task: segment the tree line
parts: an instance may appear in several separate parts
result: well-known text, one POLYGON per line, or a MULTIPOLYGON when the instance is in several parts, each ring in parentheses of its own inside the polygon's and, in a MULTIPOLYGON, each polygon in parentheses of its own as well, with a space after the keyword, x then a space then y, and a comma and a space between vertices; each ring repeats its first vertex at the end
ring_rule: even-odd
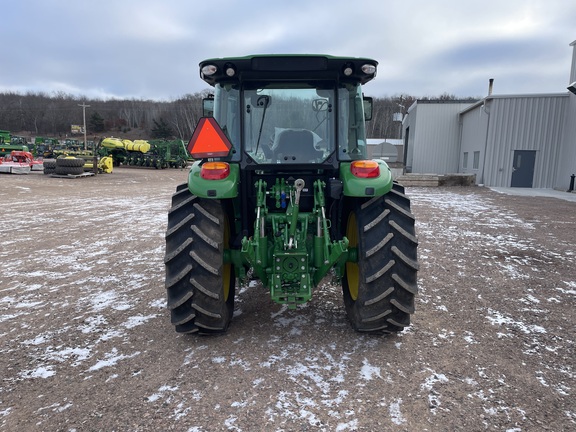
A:
MULTIPOLYGON (((200 92, 186 95, 171 101, 161 101, 130 99, 112 99, 108 100, 90 99, 59 92, 50 95, 43 93, 31 93, 21 94, 13 92, 0 93, 0 129, 10 131, 14 134, 24 132, 34 136, 45 136, 62 137, 69 136, 71 132, 71 125, 83 125, 83 104, 90 106, 86 108, 86 119, 87 135, 113 135, 115 131, 127 133, 137 130, 145 136, 137 138, 175 138, 187 141, 191 136, 198 121, 202 116, 202 99, 212 92, 210 88, 200 92)), ((367 134, 369 138, 401 138, 400 120, 408 108, 417 98, 409 95, 374 98, 372 120, 367 123, 367 134)), ((427 97, 417 99, 425 99, 455 100, 454 95, 444 94, 437 97, 427 97)), ((472 102, 476 98, 466 98, 472 102)))

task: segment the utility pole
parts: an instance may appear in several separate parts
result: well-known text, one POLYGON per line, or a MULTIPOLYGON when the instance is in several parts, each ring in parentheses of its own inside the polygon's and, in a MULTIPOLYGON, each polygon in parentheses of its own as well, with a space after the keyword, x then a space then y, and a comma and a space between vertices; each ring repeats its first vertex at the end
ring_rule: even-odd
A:
POLYGON ((86 108, 89 107, 90 107, 90 105, 86 105, 84 101, 83 104, 79 104, 77 105, 83 108, 83 118, 84 138, 84 151, 87 151, 87 141, 86 122, 86 108))

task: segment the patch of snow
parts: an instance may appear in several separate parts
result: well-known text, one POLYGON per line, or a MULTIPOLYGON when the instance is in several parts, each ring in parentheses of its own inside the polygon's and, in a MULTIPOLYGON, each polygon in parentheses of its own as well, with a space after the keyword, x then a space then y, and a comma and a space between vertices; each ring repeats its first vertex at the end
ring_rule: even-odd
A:
POLYGON ((389 409, 390 416, 393 423, 397 425, 400 425, 406 422, 406 420, 403 416, 401 412, 400 407, 402 403, 402 399, 398 399, 396 400, 390 404, 389 409))
POLYGON ((345 431, 347 430, 356 431, 358 427, 358 421, 359 420, 355 419, 351 421, 346 423, 339 423, 336 428, 336 431, 339 432, 345 431))
POLYGON ((127 321, 126 322, 122 324, 122 326, 128 329, 130 329, 141 325, 154 318, 158 316, 157 314, 150 314, 152 315, 143 316, 141 315, 129 317, 127 321))
POLYGON ((111 352, 105 354, 105 359, 99 361, 88 369, 89 371, 93 371, 101 369, 106 367, 110 367, 116 365, 120 361, 126 359, 133 358, 141 353, 138 351, 130 355, 118 354, 118 350, 114 347, 111 352))
POLYGON ((19 376, 25 379, 40 378, 45 379, 55 375, 56 373, 51 366, 41 366, 34 370, 27 370, 19 372, 19 376))
POLYGON ((371 380, 375 377, 382 378, 381 375, 381 369, 380 367, 376 367, 369 364, 367 359, 365 359, 364 358, 362 367, 360 371, 360 375, 362 379, 367 380, 371 380))
POLYGON ((490 315, 486 317, 492 325, 500 325, 512 327, 516 328, 526 334, 535 333, 546 333, 546 329, 541 326, 537 325, 527 325, 525 322, 517 321, 510 317, 497 311, 495 311, 489 308, 488 312, 490 315))
POLYGON ((177 386, 172 387, 170 386, 164 385, 159 388, 157 392, 147 398, 149 402, 153 402, 160 399, 167 392, 174 392, 178 390, 177 386))

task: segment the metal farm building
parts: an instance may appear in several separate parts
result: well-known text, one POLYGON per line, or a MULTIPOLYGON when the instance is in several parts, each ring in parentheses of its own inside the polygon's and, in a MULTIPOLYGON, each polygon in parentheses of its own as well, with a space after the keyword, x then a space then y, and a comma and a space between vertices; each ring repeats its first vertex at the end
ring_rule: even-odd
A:
POLYGON ((424 101, 418 100, 408 109, 408 113, 403 122, 404 151, 406 172, 421 173, 455 173, 458 169, 458 160, 460 129, 458 121, 458 113, 470 106, 470 102, 448 101, 424 101))
MULTIPOLYGON (((476 183, 497 187, 523 187, 568 189, 571 175, 576 171, 576 95, 567 92, 551 94, 510 95, 490 95, 475 103, 456 101, 416 101, 409 109, 403 122, 404 158, 406 172, 429 174, 472 173, 476 175, 476 183)), ((576 41, 569 45, 573 46, 573 59, 569 84, 576 81, 576 41)))

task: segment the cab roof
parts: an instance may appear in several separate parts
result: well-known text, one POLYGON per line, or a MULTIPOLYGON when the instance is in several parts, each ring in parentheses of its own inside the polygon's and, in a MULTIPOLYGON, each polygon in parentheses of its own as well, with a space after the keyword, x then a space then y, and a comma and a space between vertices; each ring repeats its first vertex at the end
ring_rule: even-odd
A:
POLYGON ((324 80, 366 83, 376 76, 378 61, 367 58, 343 57, 320 54, 276 54, 272 55, 252 55, 240 57, 217 58, 205 60, 199 63, 200 77, 213 87, 216 83, 262 80, 268 81, 293 80, 324 80))

